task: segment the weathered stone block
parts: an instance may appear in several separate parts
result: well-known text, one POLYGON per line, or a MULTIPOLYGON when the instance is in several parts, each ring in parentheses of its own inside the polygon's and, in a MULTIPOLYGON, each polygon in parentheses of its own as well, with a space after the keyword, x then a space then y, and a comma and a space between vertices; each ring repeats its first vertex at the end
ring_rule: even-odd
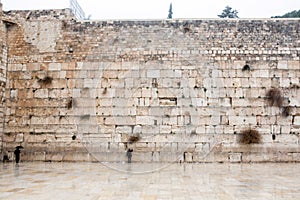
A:
MULTIPOLYGON (((105 124, 108 125, 134 125, 139 123, 136 123, 136 121, 134 117, 128 117, 130 116, 125 117, 121 117, 117 116, 115 117, 107 117, 105 121, 105 124)), ((145 118, 141 118, 142 122, 147 122, 147 120, 145 118)))
POLYGON ((228 156, 229 162, 241 162, 242 160, 242 153, 229 153, 228 156))
POLYGON ((151 116, 136 116, 136 124, 139 125, 154 125, 154 118, 151 116))
POLYGON ((152 78, 159 78, 160 76, 160 70, 147 70, 147 77, 152 78))
POLYGON ((278 63, 277 68, 280 69, 288 69, 288 62, 285 60, 282 60, 278 61, 278 63))
POLYGON ((61 64, 62 63, 49 63, 48 68, 49 71, 60 71, 62 69, 61 64))
POLYGON ((190 163, 188 162, 193 162, 193 153, 186 152, 185 154, 184 152, 184 161, 190 163))
POLYGON ((294 123, 292 124, 296 125, 300 125, 300 116, 294 116, 294 123))
POLYGON ((37 98, 48 98, 48 89, 37 89, 34 94, 34 97, 37 98))
POLYGON ((119 126, 117 127, 116 128, 116 133, 120 133, 131 134, 133 131, 131 126, 119 126))

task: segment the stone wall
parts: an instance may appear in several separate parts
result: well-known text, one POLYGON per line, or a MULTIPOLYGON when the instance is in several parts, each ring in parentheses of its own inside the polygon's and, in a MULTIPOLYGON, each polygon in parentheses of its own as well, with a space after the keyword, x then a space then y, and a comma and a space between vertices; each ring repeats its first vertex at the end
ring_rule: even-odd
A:
POLYGON ((300 91, 299 87, 300 61, 299 19, 235 19, 229 20, 219 19, 140 21, 76 21, 68 9, 53 11, 9 11, 4 16, 18 24, 8 29, 8 43, 9 47, 6 94, 6 109, 4 143, 4 148, 11 152, 14 146, 20 144, 24 146, 23 160, 84 161, 124 161, 126 148, 134 148, 133 160, 149 162, 171 162, 180 160, 190 162, 300 161, 299 135, 300 129, 300 91), (258 130, 262 137, 262 144, 242 145, 238 141, 241 131, 250 128, 258 130), (275 101, 279 99, 282 103, 271 106, 266 94, 272 89, 278 90, 283 98, 274 97, 275 101))
POLYGON ((6 60, 7 55, 6 44, 5 38, 6 40, 5 33, 5 29, 4 25, 2 21, 2 5, 0 0, 0 155, 2 159, 2 147, 3 147, 2 143, 4 128, 4 107, 5 99, 4 101, 5 94, 6 74, 6 64, 7 64, 6 60))

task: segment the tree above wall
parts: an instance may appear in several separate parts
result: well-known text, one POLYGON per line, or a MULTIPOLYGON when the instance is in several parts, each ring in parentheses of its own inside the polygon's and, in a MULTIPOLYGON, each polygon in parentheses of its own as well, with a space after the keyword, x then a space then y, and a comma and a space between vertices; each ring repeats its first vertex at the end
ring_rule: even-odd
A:
POLYGON ((172 2, 169 7, 169 10, 168 19, 172 19, 173 12, 172 9, 172 2))
POLYGON ((226 6, 224 10, 223 9, 222 14, 218 15, 218 17, 223 18, 240 18, 237 16, 238 12, 237 10, 233 10, 230 6, 226 6))
POLYGON ((300 18, 300 10, 296 11, 298 10, 293 10, 295 11, 289 12, 281 16, 273 16, 270 18, 300 18))

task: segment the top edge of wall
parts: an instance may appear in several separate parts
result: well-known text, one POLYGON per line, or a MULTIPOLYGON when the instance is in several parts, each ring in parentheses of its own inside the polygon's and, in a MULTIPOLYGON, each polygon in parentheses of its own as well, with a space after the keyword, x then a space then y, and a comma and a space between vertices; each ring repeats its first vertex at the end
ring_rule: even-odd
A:
POLYGON ((174 22, 195 21, 299 21, 300 19, 300 18, 181 18, 165 19, 161 18, 153 19, 100 19, 84 20, 76 18, 69 7, 64 9, 56 9, 34 10, 14 10, 4 11, 4 14, 11 16, 20 17, 26 17, 29 15, 33 18, 38 18, 42 16, 57 17, 58 15, 60 19, 65 18, 72 18, 82 22, 90 22, 105 21, 114 22, 112 21, 120 22, 125 21, 123 22, 130 21, 167 21, 174 22))

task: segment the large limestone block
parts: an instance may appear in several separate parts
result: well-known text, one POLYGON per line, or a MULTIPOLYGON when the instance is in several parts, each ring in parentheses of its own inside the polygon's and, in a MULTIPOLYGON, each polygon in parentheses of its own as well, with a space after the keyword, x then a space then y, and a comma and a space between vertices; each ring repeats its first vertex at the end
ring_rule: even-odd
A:
POLYGON ((300 125, 300 116, 295 116, 294 119, 294 125, 300 125))
POLYGON ((47 124, 47 119, 43 118, 44 117, 33 116, 32 118, 31 116, 30 123, 31 124, 47 124))
POLYGON ((152 116, 136 116, 136 124, 139 125, 154 125, 154 117, 152 116))
POLYGON ((162 162, 176 162, 178 159, 177 152, 160 152, 159 157, 159 161, 162 162))
POLYGON ((124 152, 108 152, 102 153, 96 156, 97 160, 101 161, 110 162, 125 162, 127 161, 126 152, 127 151, 122 151, 124 152))
POLYGON ((185 152, 184 155, 184 161, 189 163, 193 162, 193 153, 187 152, 185 152))
POLYGON ((294 152, 296 153, 292 153, 292 157, 293 159, 291 160, 299 162, 300 160, 300 152, 294 152))
POLYGON ((153 156, 152 152, 137 152, 133 151, 132 156, 132 162, 152 162, 153 158, 153 156))
POLYGON ((257 123, 256 118, 255 116, 229 116, 229 124, 232 125, 247 125, 251 124, 253 125, 257 123))
POLYGON ((160 154, 162 152, 159 152, 155 151, 157 152, 152 152, 152 161, 155 162, 160 162, 161 161, 160 154))
MULTIPOLYGON (((105 121, 105 124, 108 125, 134 125, 138 123, 135 122, 135 118, 133 117, 126 116, 122 117, 117 116, 115 117, 107 117, 105 121)), ((141 121, 142 122, 146 122, 144 123, 149 122, 145 119, 144 118, 140 119, 141 121)), ((139 117, 144 117, 142 116, 141 116, 139 117)))
POLYGON ((124 133, 129 134, 133 132, 131 131, 133 131, 131 126, 118 126, 116 129, 116 133, 124 133))
POLYGON ((46 152, 34 152, 32 156, 32 160, 35 161, 45 161, 46 159, 46 152))
POLYGON ((61 64, 62 63, 49 63, 48 68, 49 71, 60 71, 62 67, 61 64))
POLYGON ((278 61, 278 63, 277 68, 280 69, 288 69, 288 62, 285 60, 282 60, 278 61))
POLYGON ((232 162, 241 162, 242 160, 242 153, 229 153, 228 156, 229 161, 232 162))
POLYGON ((85 88, 96 88, 99 84, 99 80, 97 79, 95 79, 85 78, 83 82, 84 89, 85 88))
POLYGON ((45 160, 48 161, 52 161, 59 162, 63 161, 64 154, 62 153, 64 152, 59 152, 61 153, 47 153, 46 156, 45 160))
POLYGON ((204 134, 206 130, 204 125, 199 125, 201 126, 197 126, 196 131, 197 134, 204 134))
POLYGON ((159 134, 159 131, 160 127, 158 126, 146 125, 142 125, 142 134, 148 135, 152 136, 150 135, 155 135, 159 134))
POLYGON ((210 143, 206 142, 202 142, 200 143, 196 143, 195 146, 195 152, 199 152, 200 153, 202 152, 204 154, 209 152, 209 149, 210 143))
POLYGON ((113 100, 110 98, 100 98, 98 101, 100 106, 103 107, 111 107, 113 104, 113 100))
POLYGON ((37 89, 34 94, 34 97, 37 98, 48 98, 48 89, 37 89))
POLYGON ((160 70, 147 70, 147 77, 152 78, 159 78, 160 76, 160 70))
POLYGON ((260 153, 243 153, 242 157, 242 161, 245 162, 262 162, 271 161, 271 159, 269 155, 270 154, 260 153))
POLYGON ((24 134, 22 133, 20 133, 16 135, 15 143, 16 141, 16 143, 20 143, 24 141, 24 134))
POLYGON ((289 69, 292 70, 290 69, 299 70, 300 68, 300 62, 295 60, 291 60, 287 61, 288 63, 288 69, 289 69))
POLYGON ((102 152, 107 152, 108 150, 108 144, 110 143, 106 142, 103 142, 98 145, 100 147, 96 149, 97 151, 102 152))
POLYGON ((252 77, 263 77, 268 78, 269 76, 269 70, 254 70, 256 71, 252 72, 252 77))
POLYGON ((299 96, 297 97, 289 98, 290 102, 289 105, 291 106, 295 106, 300 107, 300 101, 299 96))

